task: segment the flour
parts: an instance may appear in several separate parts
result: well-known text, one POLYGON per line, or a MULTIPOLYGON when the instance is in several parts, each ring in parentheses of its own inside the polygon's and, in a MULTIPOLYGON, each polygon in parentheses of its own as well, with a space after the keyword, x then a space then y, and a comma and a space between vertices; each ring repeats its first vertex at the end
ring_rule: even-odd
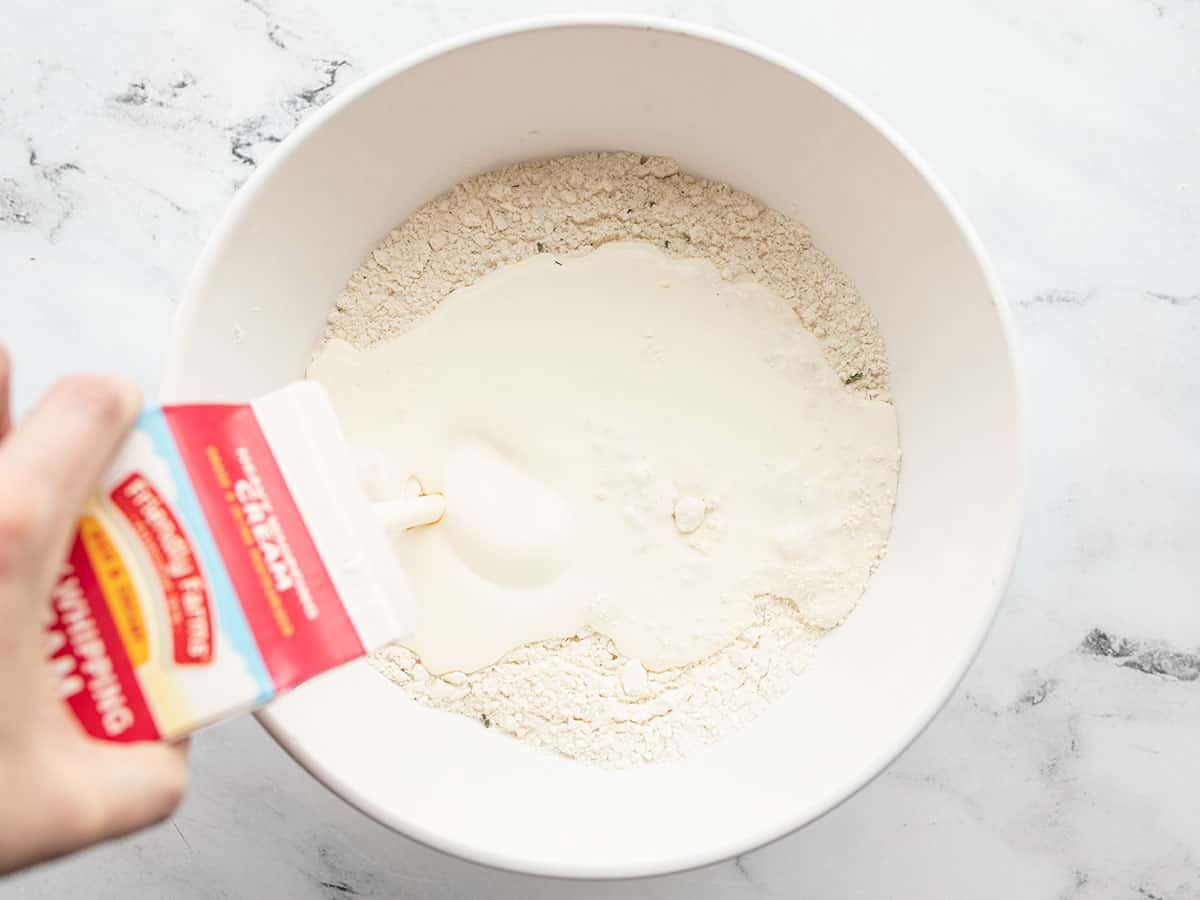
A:
POLYGON ((385 238, 353 275, 330 316, 328 333, 365 348, 409 330, 453 290, 474 283, 488 271, 538 253, 579 256, 613 240, 644 239, 674 256, 707 258, 727 280, 752 279, 788 302, 819 341, 830 366, 843 381, 868 397, 888 398, 887 356, 874 319, 851 283, 814 244, 806 228, 730 186, 681 172, 672 159, 611 151, 517 164, 470 178, 418 210, 385 238))
POLYGON ((756 602, 754 620, 727 647, 693 664, 659 672, 645 670, 639 660, 620 656, 610 639, 589 630, 568 638, 522 645, 495 664, 473 673, 450 672, 439 678, 428 673, 411 650, 396 644, 373 655, 371 664, 417 699, 432 707, 468 715, 531 744, 589 763, 615 768, 677 759, 745 725, 793 684, 814 651, 821 632, 805 624, 794 606, 781 598, 762 597, 756 602))
MULTIPOLYGON (((724 185, 682 174, 671 160, 614 152, 523 164, 473 178, 419 210, 373 251, 339 298, 327 334, 364 349, 388 340, 393 363, 416 366, 410 371, 360 362, 338 340, 326 345, 311 374, 330 385, 340 414, 358 402, 359 439, 377 437, 379 395, 359 396, 355 384, 396 385, 391 408, 415 404, 414 423, 438 418, 437 404, 403 392, 428 372, 461 380, 437 382, 453 410, 476 403, 476 387, 435 360, 415 360, 421 340, 402 351, 389 342, 425 320, 450 293, 473 285, 494 269, 544 253, 542 272, 570 274, 574 261, 613 241, 641 240, 676 259, 673 277, 690 287, 675 298, 651 303, 661 317, 624 366, 679 375, 678 323, 694 308, 678 302, 705 293, 717 307, 762 316, 761 285, 773 292, 778 310, 746 332, 761 347, 770 335, 798 332, 750 363, 773 378, 787 371, 826 384, 800 406, 747 380, 738 396, 770 403, 745 417, 736 396, 723 396, 712 417, 730 425, 709 435, 701 450, 746 427, 763 448, 796 454, 764 460, 758 475, 736 472, 731 493, 718 490, 731 460, 761 460, 755 449, 734 443, 684 478, 692 456, 685 438, 705 427, 689 401, 679 435, 661 429, 647 409, 640 420, 616 406, 597 418, 618 425, 589 437, 605 478, 586 499, 572 494, 570 508, 623 509, 626 520, 592 532, 636 541, 622 560, 672 547, 683 568, 653 564, 625 583, 614 615, 600 602, 586 604, 587 620, 564 618, 547 639, 479 644, 462 671, 447 669, 455 642, 418 640, 423 659, 406 647, 392 647, 372 662, 422 703, 468 715, 538 746, 601 765, 622 766, 679 757, 744 724, 794 681, 824 631, 839 624, 857 600, 886 543, 898 464, 884 350, 873 319, 851 287, 800 226, 724 185), (848 430, 838 430, 836 407, 853 398, 872 416, 848 430), (647 432, 664 459, 621 458, 647 432), (753 573, 730 572, 752 552, 767 562, 753 573), (702 277, 735 282, 725 299, 702 277), (688 258, 707 260, 720 273, 705 277, 688 258), (788 424, 791 444, 776 441, 779 424, 788 424), (650 615, 638 631, 628 616, 650 615), (812 423, 807 439, 792 420, 812 423), (797 328, 791 307, 811 333, 797 328), (678 629, 695 621, 691 635, 678 629)), ((434 613, 462 634, 463 609, 447 620, 446 604, 460 593, 417 539, 406 538, 409 572, 443 588, 434 613)), ((491 331, 504 328, 509 311, 477 303, 473 315, 443 322, 443 336, 483 323, 480 341, 450 355, 473 366, 491 331)), ((562 548, 523 563, 522 578, 548 560, 543 607, 553 611, 562 548)), ((697 357, 706 329, 692 323, 686 359, 726 360, 730 347, 718 343, 697 357)), ((525 413, 483 369, 478 384, 497 392, 477 412, 509 402, 504 421, 525 413)), ((737 392, 720 377, 702 388, 674 382, 666 396, 737 392)), ((616 318, 642 307, 614 284, 583 308, 603 310, 605 296, 626 302, 616 318)), ((576 453, 589 423, 571 407, 560 426, 578 439, 563 446, 576 453)), ((503 273, 513 287, 495 297, 525 296, 539 282, 520 282, 511 265, 503 273)), ((573 597, 586 590, 598 562, 619 557, 600 553, 579 573, 573 597)), ((459 452, 445 442, 424 448, 425 462, 459 452)), ((453 534, 455 502, 452 490, 442 534, 453 534)), ((410 427, 397 444, 403 448, 425 440, 410 427)), ((606 271, 595 264, 584 281, 593 288, 606 271)), ((555 435, 540 431, 532 447, 546 449, 555 435)), ((490 566, 510 558, 507 551, 478 558, 490 566)), ((560 312, 544 302, 533 315, 537 320, 560 312)), ((618 243, 594 257, 621 258, 618 243)), ((539 389, 526 377, 518 398, 539 389)), ((414 469, 423 485, 440 475, 414 469)), ((624 395, 644 384, 634 376, 624 395)))

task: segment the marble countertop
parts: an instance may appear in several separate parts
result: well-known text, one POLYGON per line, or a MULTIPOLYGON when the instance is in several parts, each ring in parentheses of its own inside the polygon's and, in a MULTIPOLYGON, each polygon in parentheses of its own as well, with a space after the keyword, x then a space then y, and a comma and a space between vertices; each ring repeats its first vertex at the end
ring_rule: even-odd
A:
MULTIPOLYGON (((715 25, 785 51, 857 94, 907 136, 961 201, 994 258, 1017 320, 1029 379, 1032 480, 1024 544, 1002 614, 976 666, 934 725, 878 780, 812 827, 735 861, 676 876, 625 884, 568 884, 493 872, 415 845, 366 819, 307 777, 250 718, 207 731, 194 740, 191 793, 171 821, 130 838, 0 882, 0 898, 90 897, 735 898, 1200 898, 1200 550, 1200 5, 1194 0, 944 0, 780 3, 769 0, 656 0, 620 6, 715 25)), ((436 39, 515 16, 571 9, 553 1, 214 0, 185 4, 122 0, 69 4, 6 0, 0 39, 0 269, 5 275, 0 334, 14 352, 21 409, 61 372, 87 367, 119 369, 154 390, 174 306, 204 240, 238 186, 304 116, 371 69, 436 39)))

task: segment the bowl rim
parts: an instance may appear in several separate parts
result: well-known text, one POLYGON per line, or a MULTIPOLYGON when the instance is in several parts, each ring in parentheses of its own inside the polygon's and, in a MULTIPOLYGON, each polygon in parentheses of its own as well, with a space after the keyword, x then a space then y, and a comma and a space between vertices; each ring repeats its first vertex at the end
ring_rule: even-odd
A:
MULTIPOLYGON (((388 812, 347 785, 336 772, 322 766, 299 742, 293 741, 268 706, 254 715, 283 749, 323 785, 380 824, 403 837, 465 861, 516 873, 567 879, 637 879, 682 872, 721 862, 780 841, 836 809, 877 778, 926 730, 952 696, 981 649, 993 625, 1008 586, 1019 549, 1025 513, 1029 471, 1026 382, 1014 321, 999 280, 979 237, 956 200, 923 159, 891 125, 859 99, 814 70, 755 41, 709 26, 654 15, 615 13, 570 13, 524 17, 477 28, 431 43, 365 75, 298 125, 240 188, 207 241, 190 274, 173 320, 168 352, 190 331, 201 303, 200 288, 223 251, 233 225, 245 215, 260 190, 296 149, 337 113, 388 80, 447 53, 525 32, 581 28, 647 29, 707 41, 753 56, 809 82, 865 121, 902 156, 939 200, 956 226, 981 273, 1000 324, 1014 383, 1018 494, 1002 556, 1002 575, 993 589, 987 614, 980 618, 959 659, 949 669, 922 716, 914 720, 908 730, 878 752, 872 765, 838 798, 814 815, 799 813, 789 820, 766 823, 746 833, 745 839, 716 850, 677 855, 651 866, 590 861, 585 865, 567 865, 491 852, 488 848, 463 844, 412 823, 397 824, 388 812)), ((167 352, 159 385, 160 398, 174 394, 182 377, 180 353, 167 352)))

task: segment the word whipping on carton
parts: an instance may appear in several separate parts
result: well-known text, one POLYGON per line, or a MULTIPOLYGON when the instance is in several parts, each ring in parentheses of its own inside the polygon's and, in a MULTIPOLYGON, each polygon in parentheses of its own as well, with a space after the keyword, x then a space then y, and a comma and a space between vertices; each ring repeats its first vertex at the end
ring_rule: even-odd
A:
POLYGON ((69 555, 52 594, 47 634, 49 658, 61 696, 90 735, 117 741, 177 738, 204 724, 253 708, 309 678, 404 636, 415 626, 415 603, 369 502, 324 390, 312 382, 296 383, 248 404, 165 406, 144 411, 83 510, 69 555))

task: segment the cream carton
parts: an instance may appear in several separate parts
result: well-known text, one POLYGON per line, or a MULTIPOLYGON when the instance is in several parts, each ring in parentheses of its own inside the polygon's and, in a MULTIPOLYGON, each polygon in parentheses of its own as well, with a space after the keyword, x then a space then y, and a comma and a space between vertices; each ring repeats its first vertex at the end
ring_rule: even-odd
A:
POLYGON ((415 626, 415 603, 356 475, 356 467, 322 387, 302 381, 245 405, 169 405, 144 411, 83 512, 67 562, 53 592, 48 633, 50 659, 61 695, 90 735, 118 741, 177 738, 202 725, 254 708, 313 676, 406 635, 415 626))

